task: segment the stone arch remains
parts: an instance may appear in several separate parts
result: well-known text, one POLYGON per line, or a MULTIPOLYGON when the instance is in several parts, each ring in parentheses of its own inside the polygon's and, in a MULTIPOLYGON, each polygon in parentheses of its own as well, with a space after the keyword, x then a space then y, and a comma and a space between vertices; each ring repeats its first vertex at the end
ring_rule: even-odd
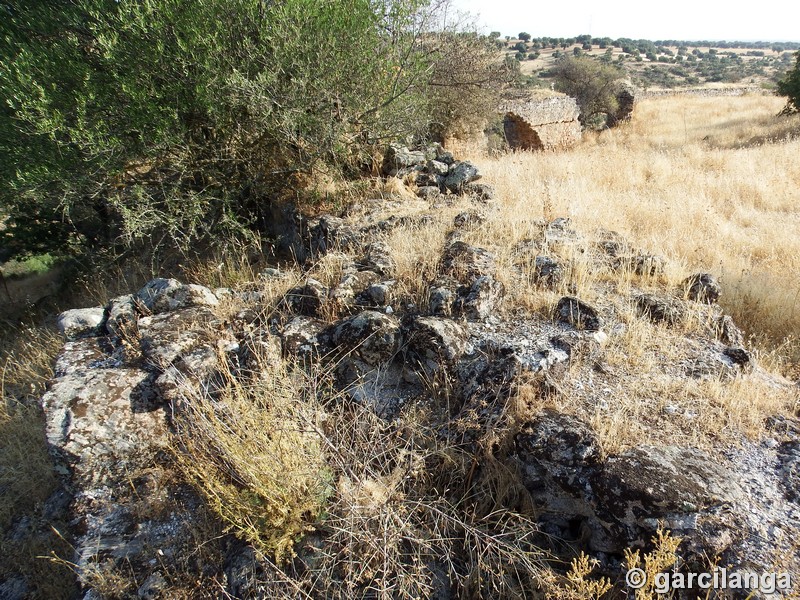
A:
POLYGON ((540 150, 544 149, 544 145, 541 140, 539 135, 524 118, 512 112, 508 112, 504 117, 504 131, 507 142, 510 148, 522 150, 540 150))

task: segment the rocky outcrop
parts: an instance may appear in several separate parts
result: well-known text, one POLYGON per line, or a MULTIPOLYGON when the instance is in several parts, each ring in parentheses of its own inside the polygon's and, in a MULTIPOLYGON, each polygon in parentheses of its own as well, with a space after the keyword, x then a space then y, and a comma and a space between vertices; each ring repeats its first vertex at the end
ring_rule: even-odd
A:
MULTIPOLYGON (((440 460, 456 471, 459 452, 469 457, 469 466, 453 478, 459 495, 486 486, 499 506, 506 488, 519 490, 513 507, 531 507, 530 544, 565 559, 582 550, 598 559, 602 573, 615 578, 625 548, 646 547, 661 524, 683 538, 682 555, 687 562, 718 555, 727 564, 769 571, 776 567, 775 552, 787 554, 800 533, 799 422, 788 415, 770 420, 767 441, 737 438, 737 444, 708 447, 645 437, 611 452, 602 442, 603 415, 617 390, 627 385, 636 402, 654 394, 637 374, 608 363, 607 351, 634 326, 662 330, 691 351, 690 357, 657 356, 664 364, 658 376, 673 381, 735 381, 768 377, 743 344, 743 335, 716 302, 720 287, 710 274, 694 274, 678 289, 657 289, 665 264, 612 232, 579 233, 566 218, 537 222, 509 254, 469 237, 490 218, 492 207, 477 196, 463 194, 463 205, 448 211, 440 243, 429 249, 434 258, 412 283, 404 279, 386 234, 401 226, 426 227, 437 210, 424 200, 368 202, 340 216, 321 215, 310 221, 304 243, 310 256, 334 258, 339 272, 305 272, 268 303, 255 284, 243 290, 212 290, 170 279, 154 279, 136 293, 112 299, 107 306, 61 315, 66 341, 51 387, 42 399, 49 443, 74 496, 70 508, 75 563, 89 599, 97 596, 94 574, 125 569, 137 582, 132 594, 169 597, 167 569, 192 550, 192 519, 206 504, 170 471, 170 448, 180 447, 182 431, 176 424, 187 415, 193 398, 211 397, 215 411, 230 410, 219 391, 233 381, 246 388, 258 376, 269 381, 284 367, 299 378, 319 374, 309 389, 345 411, 357 408, 377 419, 379 430, 405 446, 384 463, 380 452, 368 457, 386 477, 404 481, 428 477, 427 469, 440 460), (599 287, 590 294, 574 291, 569 251, 579 249, 606 275, 624 269, 633 276, 630 293, 599 287), (402 419, 406 413, 429 419, 420 465, 401 470, 419 433, 402 419), (509 307, 518 282, 529 284, 548 301, 535 311, 509 307), (680 326, 691 317, 703 325, 685 340, 680 326), (261 351, 270 359, 260 364, 252 358, 261 351)), ((259 581, 280 569, 241 542, 230 541, 220 565, 181 563, 193 578, 210 569, 223 595, 259 595, 259 581)), ((636 414, 647 427, 660 428, 674 419, 694 419, 688 408, 668 405, 636 414)), ((301 548, 293 568, 312 569, 330 532, 323 525, 301 548)), ((446 179, 458 162, 443 153, 424 157, 426 173, 446 179)), ((387 162, 389 171, 414 168, 421 156, 399 148, 387 162)), ((373 509, 378 514, 391 503, 374 483, 373 509)), ((323 414, 316 423, 328 443, 335 433, 323 414)), ((353 428, 353 442, 372 448, 369 434, 353 428)), ((331 448, 331 474, 340 473, 339 454, 331 448)), ((272 285, 282 280, 281 271, 264 272, 272 285)), ((769 379, 776 392, 788 386, 769 379)))
POLYGON ((504 101, 499 108, 499 113, 503 116, 505 136, 509 147, 516 150, 556 150, 571 147, 581 139, 581 126, 579 120, 579 111, 575 98, 565 97, 556 97, 541 99, 523 97, 504 101))

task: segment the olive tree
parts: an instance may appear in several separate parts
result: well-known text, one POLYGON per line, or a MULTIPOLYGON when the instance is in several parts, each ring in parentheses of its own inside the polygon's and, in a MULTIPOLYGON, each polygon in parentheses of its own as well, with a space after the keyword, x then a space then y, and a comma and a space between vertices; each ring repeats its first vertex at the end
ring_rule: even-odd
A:
POLYGON ((787 103, 781 114, 787 114, 800 112, 800 51, 795 53, 796 60, 795 65, 778 84, 777 88, 778 94, 787 97, 787 103))
POLYGON ((429 119, 428 83, 432 67, 420 45, 435 25, 435 0, 348 0, 344 2, 233 0, 76 0, 60 3, 23 0, 0 4, 0 216, 2 244, 9 256, 47 250, 66 251, 91 244, 108 244, 121 237, 129 241, 170 239, 184 247, 201 237, 257 224, 264 198, 303 176, 322 170, 339 173, 357 170, 377 145, 402 136, 425 133, 429 119))
POLYGON ((552 71, 556 89, 576 98, 580 111, 580 121, 586 127, 596 128, 604 125, 608 117, 615 114, 619 108, 617 97, 624 72, 616 66, 585 56, 570 56, 564 55, 558 59, 552 71))

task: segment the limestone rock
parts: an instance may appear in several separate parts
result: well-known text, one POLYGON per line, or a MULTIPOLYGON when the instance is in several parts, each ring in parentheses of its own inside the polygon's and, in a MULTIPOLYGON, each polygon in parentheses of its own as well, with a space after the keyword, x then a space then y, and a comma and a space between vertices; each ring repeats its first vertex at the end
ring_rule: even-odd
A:
POLYGON ((399 321, 395 318, 376 311, 367 310, 334 325, 330 336, 332 344, 342 350, 351 352, 368 365, 373 366, 389 361, 399 350, 401 338, 399 321))
POLYGON ((688 277, 682 284, 682 289, 688 299, 708 304, 713 304, 717 302, 722 292, 721 287, 718 281, 712 274, 704 273, 699 273, 688 277))
POLYGON ((304 285, 293 288, 288 291, 284 299, 284 305, 293 313, 308 316, 317 316, 321 307, 328 298, 328 290, 322 283, 317 280, 312 278, 308 278, 304 285))
POLYGON ((434 371, 444 365, 452 365, 460 359, 467 347, 468 336, 465 329, 450 319, 435 317, 418 317, 412 321, 406 334, 408 351, 414 357, 429 371, 434 371))
POLYGON ((60 331, 69 340, 74 340, 84 337, 90 337, 101 335, 103 331, 104 313, 104 309, 100 307, 95 308, 73 309, 62 312, 57 319, 57 325, 60 331))
POLYGON ((496 313, 505 294, 505 288, 502 282, 495 280, 491 275, 485 275, 477 278, 472 285, 468 287, 464 286, 460 287, 453 307, 454 313, 472 321, 481 321, 496 313))
POLYGON ((448 174, 445 178, 444 185, 448 190, 454 193, 461 193, 466 185, 474 181, 478 180, 481 176, 477 167, 467 160, 462 162, 457 162, 450 166, 448 174))
POLYGON ((494 256, 485 249, 472 246, 462 241, 455 241, 446 248, 442 258, 442 272, 452 276, 462 283, 470 283, 480 276, 493 274, 496 268, 494 256))
POLYGON ((555 312, 555 318, 560 321, 568 323, 577 329, 582 329, 592 331, 602 329, 603 321, 598 312, 595 308, 573 296, 565 296, 558 302, 555 312))
POLYGON ((360 263, 361 269, 367 270, 371 270, 384 277, 393 277, 396 270, 396 262, 392 256, 390 247, 384 242, 379 241, 371 243, 367 248, 366 253, 360 263))

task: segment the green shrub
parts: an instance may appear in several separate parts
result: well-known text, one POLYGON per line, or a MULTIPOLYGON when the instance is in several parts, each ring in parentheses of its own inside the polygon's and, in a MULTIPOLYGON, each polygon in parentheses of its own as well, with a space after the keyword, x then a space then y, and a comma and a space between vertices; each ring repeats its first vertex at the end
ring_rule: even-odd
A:
POLYGON ((29 1, 0 5, 0 98, 0 217, 7 225, 0 235, 9 256, 55 251, 62 253, 91 245, 107 245, 123 235, 128 241, 170 239, 185 248, 204 235, 238 231, 259 219, 263 197, 321 169, 337 173, 356 171, 378 143, 426 131, 428 116, 426 85, 431 62, 418 50, 423 33, 433 27, 427 0, 348 0, 341 2, 299 0, 265 3, 258 0, 156 0, 152 2, 79 0, 57 5, 29 1))
POLYGON ((601 62, 585 56, 579 57, 563 56, 558 61, 553 69, 553 74, 556 80, 556 89, 576 98, 579 107, 581 112, 580 119, 584 126, 593 127, 601 125, 605 122, 605 117, 616 112, 619 108, 616 96, 623 71, 612 65, 601 62))
POLYGON ((787 103, 781 114, 787 114, 800 111, 800 50, 795 54, 796 60, 794 68, 789 71, 783 80, 778 82, 777 89, 778 94, 787 97, 787 103))

